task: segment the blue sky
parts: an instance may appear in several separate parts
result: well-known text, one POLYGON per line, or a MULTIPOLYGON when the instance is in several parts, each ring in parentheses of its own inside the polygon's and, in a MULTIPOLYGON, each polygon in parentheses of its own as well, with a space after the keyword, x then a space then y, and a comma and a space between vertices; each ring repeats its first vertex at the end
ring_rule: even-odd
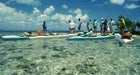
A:
POLYGON ((138 0, 0 0, 0 28, 1 32, 3 30, 33 30, 42 29, 42 22, 45 21, 46 21, 48 28, 48 30, 68 30, 68 20, 73 20, 77 25, 78 27, 78 18, 82 18, 83 23, 82 25, 82 29, 85 30, 86 26, 86 22, 89 18, 93 20, 93 19, 97 19, 99 23, 101 17, 108 19, 113 18, 116 22, 117 20, 117 16, 122 15, 129 18, 134 21, 140 21, 140 1, 138 0))

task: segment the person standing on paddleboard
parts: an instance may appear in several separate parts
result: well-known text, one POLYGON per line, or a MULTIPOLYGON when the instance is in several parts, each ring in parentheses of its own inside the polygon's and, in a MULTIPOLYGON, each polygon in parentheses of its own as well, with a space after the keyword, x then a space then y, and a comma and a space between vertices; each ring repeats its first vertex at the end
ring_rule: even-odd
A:
POLYGON ((46 22, 44 20, 43 22, 43 26, 42 24, 43 30, 44 34, 47 30, 46 22))
POLYGON ((80 17, 78 20, 79 22, 78 31, 82 32, 81 31, 81 29, 82 21, 80 17))
POLYGON ((103 34, 103 35, 107 35, 107 27, 108 27, 107 23, 108 23, 107 19, 105 19, 103 29, 104 29, 103 34))
POLYGON ((94 19, 93 22, 93 29, 94 33, 96 33, 97 36, 97 29, 98 23, 96 19, 94 19))
POLYGON ((87 29, 88 33, 90 31, 90 27, 89 29, 91 23, 91 19, 90 18, 87 22, 87 29))
POLYGON ((71 34, 73 34, 75 31, 75 27, 76 25, 73 21, 69 20, 69 29, 71 34))
POLYGON ((120 25, 121 35, 125 34, 124 33, 124 29, 126 24, 124 18, 121 18, 121 23, 120 25))
POLYGON ((115 21, 111 18, 109 22, 108 23, 108 32, 112 33, 113 35, 113 26, 115 25, 115 21))
POLYGON ((103 35, 104 27, 103 29, 104 25, 104 18, 101 18, 100 27, 101 35, 103 35))

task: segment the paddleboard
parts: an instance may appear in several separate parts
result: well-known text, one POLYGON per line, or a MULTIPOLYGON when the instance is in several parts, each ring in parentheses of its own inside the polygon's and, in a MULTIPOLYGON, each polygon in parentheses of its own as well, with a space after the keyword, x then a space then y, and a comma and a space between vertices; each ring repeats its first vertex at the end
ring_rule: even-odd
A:
POLYGON ((21 40, 28 39, 28 37, 15 35, 8 35, 4 36, 1 36, 2 39, 7 40, 21 40))
POLYGON ((128 39, 122 39, 120 34, 114 34, 119 37, 118 38, 119 40, 120 38, 122 42, 127 43, 134 41, 134 38, 128 39))
POLYGON ((90 40, 103 39, 108 39, 115 38, 115 35, 110 35, 112 36, 106 35, 108 36, 98 36, 92 37, 84 36, 86 37, 82 36, 77 36, 69 37, 68 40, 90 40))
POLYGON ((132 38, 130 39, 123 39, 122 38, 123 42, 128 43, 134 41, 134 39, 132 38))
POLYGON ((76 34, 64 34, 62 35, 54 35, 42 36, 41 35, 37 36, 30 36, 29 39, 34 39, 47 38, 54 38, 65 37, 74 36, 76 34))
POLYGON ((42 35, 36 36, 25 36, 11 35, 1 36, 2 39, 7 40, 18 40, 31 39, 35 39, 48 38, 55 38, 64 37, 75 36, 77 34, 64 34, 60 35, 55 35, 41 36, 42 35))

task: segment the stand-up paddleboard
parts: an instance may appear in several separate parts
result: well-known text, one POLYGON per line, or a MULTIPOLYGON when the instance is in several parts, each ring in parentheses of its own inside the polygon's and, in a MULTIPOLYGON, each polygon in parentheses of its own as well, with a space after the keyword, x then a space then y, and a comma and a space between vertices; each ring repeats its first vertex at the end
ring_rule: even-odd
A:
POLYGON ((8 35, 4 36, 1 36, 2 39, 7 40, 21 40, 28 39, 28 37, 15 35, 8 35))
POLYGON ((115 38, 115 35, 109 35, 105 36, 90 36, 92 37, 84 36, 77 36, 69 37, 68 40, 90 40, 103 39, 110 39, 115 38))
POLYGON ((57 37, 55 38, 64 37, 74 36, 76 34, 64 34, 62 35, 54 35, 42 36, 30 36, 29 39, 34 39, 47 38, 53 38, 57 37))
POLYGON ((134 39, 132 38, 130 39, 123 39, 122 38, 123 42, 128 43, 134 41, 134 39))
POLYGON ((18 40, 31 39, 35 39, 48 38, 53 38, 57 37, 55 38, 63 37, 67 37, 77 35, 75 34, 63 34, 61 35, 55 35, 41 36, 42 35, 36 36, 25 36, 11 35, 1 36, 2 39, 7 40, 18 40))
POLYGON ((127 43, 134 41, 134 38, 128 39, 122 39, 120 34, 114 34, 119 37, 117 38, 122 40, 122 42, 127 43))

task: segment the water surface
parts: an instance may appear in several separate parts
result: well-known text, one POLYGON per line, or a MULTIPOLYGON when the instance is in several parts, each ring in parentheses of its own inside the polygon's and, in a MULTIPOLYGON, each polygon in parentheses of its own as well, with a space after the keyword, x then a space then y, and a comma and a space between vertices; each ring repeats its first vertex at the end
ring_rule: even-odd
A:
POLYGON ((29 40, 9 41, 4 41, 0 39, 0 74, 5 75, 140 75, 140 38, 135 38, 135 41, 132 42, 127 44, 121 44, 120 46, 120 42, 115 38, 116 39, 99 40, 95 40, 75 41, 69 41, 65 39, 67 38, 48 38, 46 39, 35 39, 29 40))

